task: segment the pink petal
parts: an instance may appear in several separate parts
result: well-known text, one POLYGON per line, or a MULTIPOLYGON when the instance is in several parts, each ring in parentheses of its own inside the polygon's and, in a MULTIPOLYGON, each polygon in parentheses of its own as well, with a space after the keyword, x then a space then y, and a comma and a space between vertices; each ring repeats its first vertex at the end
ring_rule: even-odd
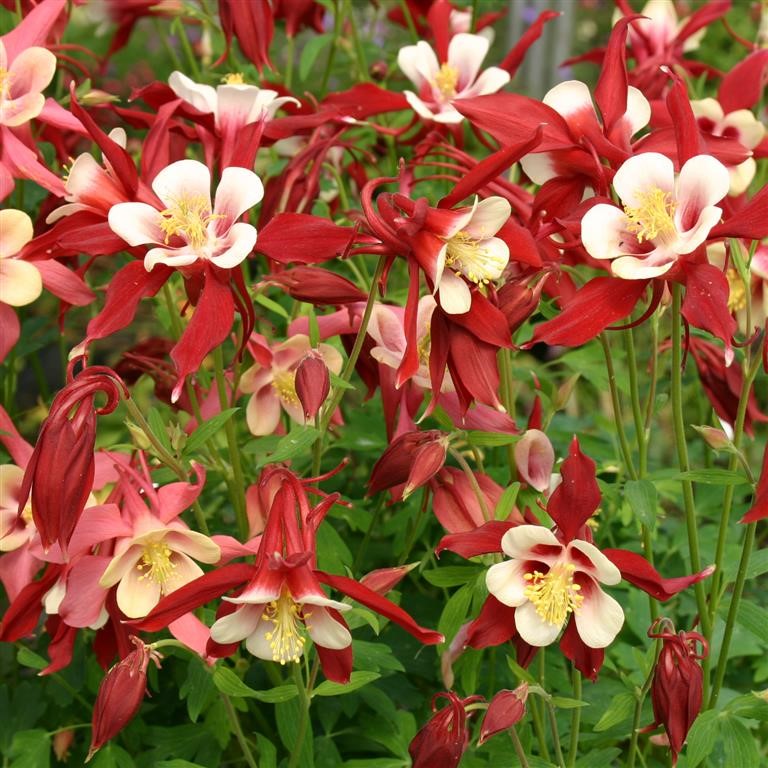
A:
POLYGON ((85 555, 77 560, 68 573, 66 594, 58 609, 58 613, 69 626, 85 628, 97 623, 99 619, 109 590, 99 585, 99 579, 111 559, 107 556, 85 555))
POLYGON ((515 460, 518 472, 521 478, 539 492, 546 490, 549 486, 555 456, 553 447, 547 436, 539 430, 531 429, 526 432, 520 441, 515 444, 514 449, 515 460))
POLYGON ((250 432, 257 436, 268 435, 272 434, 280 422, 280 401, 274 389, 269 385, 255 394, 249 401, 246 412, 246 419, 250 432))
POLYGON ((42 110, 45 104, 45 97, 39 93, 26 93, 13 100, 3 100, 0 104, 0 125, 4 125, 10 127, 17 127, 24 124, 38 116, 42 110))
POLYGON ((55 55, 45 48, 33 46, 20 52, 12 62, 8 69, 11 76, 10 89, 10 98, 14 99, 26 94, 39 94, 49 85, 55 73, 57 63, 55 55))

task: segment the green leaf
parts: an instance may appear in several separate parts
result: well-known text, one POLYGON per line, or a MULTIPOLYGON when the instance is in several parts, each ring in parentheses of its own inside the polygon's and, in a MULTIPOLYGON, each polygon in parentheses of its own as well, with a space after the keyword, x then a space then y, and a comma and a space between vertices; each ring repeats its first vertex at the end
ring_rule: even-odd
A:
POLYGON ((513 482, 504 490, 494 511, 494 519, 499 520, 506 520, 513 511, 521 486, 521 482, 513 482))
POLYGON ((521 435, 498 432, 490 432, 475 430, 471 430, 466 433, 468 441, 474 445, 492 447, 508 445, 519 441, 521 435))
POLYGON ((460 586, 472 582, 477 578, 478 574, 485 570, 476 566, 447 566, 436 569, 422 572, 422 575, 427 581, 435 586, 442 587, 451 587, 460 586))
POLYGON ((313 690, 312 696, 337 696, 350 693, 360 688, 381 677, 380 673, 369 671, 356 671, 351 674, 350 682, 344 684, 336 683, 328 680, 324 681, 313 690))
POLYGON ((615 760, 621 753, 621 749, 617 748, 606 748, 599 750, 591 749, 587 754, 579 759, 576 764, 576 768, 604 768, 608 766, 616 765, 615 760))
POLYGON ((347 381, 346 381, 340 376, 332 371, 329 370, 329 378, 331 383, 333 387, 337 389, 352 390, 357 389, 354 385, 347 381))
POLYGON ((309 74, 313 67, 317 58, 322 51, 334 38, 334 34, 331 32, 314 36, 308 39, 302 50, 299 63, 299 76, 302 81, 306 81, 309 74))
POLYGON ((192 722, 196 722, 204 708, 215 688, 211 674, 200 660, 194 659, 189 662, 186 678, 180 687, 180 695, 187 699, 187 710, 189 718, 192 722))
POLYGON ((723 744, 725 759, 725 765, 741 768, 760 768, 760 756, 755 737, 741 720, 733 717, 723 717, 720 721, 720 733, 723 744))
POLYGON ((290 433, 279 440, 277 447, 273 453, 267 457, 259 460, 257 467, 260 468, 268 464, 273 463, 282 462, 300 455, 306 455, 308 450, 318 437, 320 433, 316 428, 307 426, 299 426, 292 429, 290 433))
POLYGON ((732 485, 749 484, 749 480, 741 473, 722 469, 713 468, 704 470, 693 470, 676 473, 671 479, 687 480, 698 483, 713 485, 732 485))
POLYGON ((156 768, 205 768, 205 766, 185 760, 176 758, 177 759, 164 760, 156 763, 156 768))
POLYGON ((15 758, 10 764, 10 768, 50 768, 51 742, 50 736, 45 731, 38 729, 21 731, 14 734, 9 756, 15 758))
POLYGON ((173 456, 175 452, 171 444, 169 436, 166 428, 167 424, 166 419, 162 416, 157 408, 151 408, 147 414, 147 422, 153 435, 160 443, 164 447, 167 452, 173 456))
POLYGON ((464 585, 455 593, 449 598, 445 605, 438 624, 438 631, 444 635, 447 639, 454 637, 465 619, 471 602, 473 590, 471 585, 464 585))
POLYGON ((686 758, 689 768, 694 768, 700 763, 711 753, 718 735, 718 726, 719 714, 713 710, 709 710, 702 713, 696 718, 687 736, 686 758))
POLYGON ((754 603, 746 601, 742 601, 739 605, 736 618, 736 622, 764 642, 768 644, 768 610, 754 603))
POLYGON ((276 768, 277 764, 277 751, 275 746, 263 734, 257 733, 255 735, 257 742, 259 758, 259 768, 276 768))
POLYGON ((203 423, 189 436, 184 449, 185 454, 193 453, 201 447, 220 430, 233 415, 240 409, 236 407, 222 411, 203 423))
POLYGON ((507 656, 507 662, 511 670, 516 677, 529 683, 530 684, 536 684, 536 679, 533 674, 518 664, 511 656, 507 656))
POLYGON ((19 646, 16 657, 19 664, 23 666, 32 668, 37 670, 41 670, 48 666, 49 662, 30 649, 24 646, 19 646))
POLYGON ((626 720, 630 718, 634 710, 636 702, 635 695, 625 692, 614 696, 607 709, 594 727, 594 732, 602 732, 622 723, 626 720))
POLYGON ((254 698, 267 703, 275 703, 288 701, 298 695, 298 691, 293 683, 279 686, 266 691, 257 691, 251 688, 242 681, 233 670, 224 666, 218 666, 214 671, 212 676, 213 682, 217 689, 228 696, 241 698, 246 697, 254 698))
MULTIPOLYGON (((768 572, 768 548, 755 551, 753 550, 747 571, 747 579, 751 579, 768 572)), ((737 567, 737 563, 735 560, 734 565, 733 577, 735 577, 737 567)))
POLYGON ((299 744, 299 725, 302 715, 302 701, 295 699, 291 701, 275 704, 275 717, 280 738, 286 748, 292 756, 300 748, 300 758, 297 764, 302 768, 314 768, 313 742, 310 728, 305 729, 303 743, 299 744))
POLYGON ((551 700, 556 707, 564 709, 573 709, 586 706, 589 706, 589 702, 565 697, 553 696, 551 700))
POLYGON ((262 306, 287 320, 289 316, 288 312, 278 303, 260 293, 255 296, 254 301, 262 306))
POLYGON ((736 716, 768 722, 768 702, 761 696, 754 692, 752 692, 737 697, 728 702, 723 711, 736 716))
POLYGON ((626 500, 630 507, 641 523, 651 530, 655 529, 658 502, 656 489, 653 483, 645 478, 638 480, 630 480, 625 483, 624 492, 626 500))

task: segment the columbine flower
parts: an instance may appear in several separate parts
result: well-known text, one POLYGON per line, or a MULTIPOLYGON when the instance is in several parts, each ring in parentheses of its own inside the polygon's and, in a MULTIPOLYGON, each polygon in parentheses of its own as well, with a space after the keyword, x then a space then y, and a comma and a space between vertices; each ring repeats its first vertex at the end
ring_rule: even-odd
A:
MULTIPOLYGON (((309 338, 300 333, 271 348, 262 343, 252 342, 250 346, 257 363, 245 371, 240 382, 242 392, 253 394, 247 407, 246 416, 249 429, 255 435, 270 435, 279 426, 281 406, 293 420, 301 424, 305 423, 304 410, 296 390, 296 372, 302 360, 312 350, 309 338)), ((343 361, 340 353, 333 347, 327 344, 319 344, 318 351, 328 369, 336 374, 340 373, 343 361)))
POLYGON ((157 174, 151 185, 163 207, 159 209, 141 202, 118 203, 110 209, 108 217, 110 228, 130 245, 155 244, 145 255, 144 264, 148 271, 159 263, 174 267, 190 266, 199 260, 208 261, 220 268, 234 268, 247 257, 256 243, 256 229, 252 225, 236 221, 242 214, 262 200, 263 187, 258 175, 244 168, 230 166, 224 169, 212 207, 210 198, 211 175, 206 165, 194 160, 181 160, 168 166, 157 174))
POLYGON ((45 48, 34 46, 23 49, 10 63, 5 44, 0 39, 0 125, 11 127, 20 126, 39 115, 45 104, 45 98, 42 93, 52 80, 56 69, 56 57, 45 48))
MULTIPOLYGON (((691 101, 691 106, 699 127, 703 133, 737 140, 748 149, 754 149, 762 140, 766 133, 766 128, 749 109, 739 109, 726 113, 718 100, 711 98, 691 101)), ((756 161, 751 157, 736 166, 729 166, 730 182, 730 195, 739 195, 745 191, 754 177, 756 170, 756 161)))
POLYGON ((0 210, 0 302, 12 306, 24 306, 35 300, 42 291, 42 278, 37 268, 31 263, 15 257, 33 237, 33 227, 30 217, 22 211, 13 209, 0 210))
POLYGON ((598 203, 583 216, 581 227, 582 243, 594 259, 612 259, 611 270, 616 276, 626 279, 645 279, 657 277, 668 272, 682 255, 689 254, 705 242, 710 231, 720 220, 722 209, 714 205, 727 195, 730 181, 727 169, 716 158, 706 155, 695 156, 685 163, 676 178, 672 161, 659 153, 643 153, 625 161, 614 176, 613 185, 624 207, 598 203))
POLYGON ((620 604, 602 591, 599 584, 616 585, 622 580, 619 569, 593 545, 577 538, 564 546, 549 529, 535 525, 521 525, 508 531, 501 540, 502 550, 511 560, 492 566, 488 571, 486 581, 490 594, 506 606, 515 607, 515 624, 522 639, 533 646, 545 646, 554 642, 568 618, 573 614, 580 637, 589 648, 603 648, 611 643, 623 625, 624 615, 620 604))
POLYGON ((453 36, 448 47, 447 61, 440 63, 435 53, 428 43, 420 41, 415 45, 401 47, 398 56, 398 66, 418 88, 418 94, 408 91, 403 92, 409 104, 422 118, 448 124, 460 123, 464 118, 452 105, 455 100, 495 93, 511 80, 509 73, 497 67, 490 67, 478 76, 481 64, 489 49, 489 41, 481 35, 461 33, 453 36))

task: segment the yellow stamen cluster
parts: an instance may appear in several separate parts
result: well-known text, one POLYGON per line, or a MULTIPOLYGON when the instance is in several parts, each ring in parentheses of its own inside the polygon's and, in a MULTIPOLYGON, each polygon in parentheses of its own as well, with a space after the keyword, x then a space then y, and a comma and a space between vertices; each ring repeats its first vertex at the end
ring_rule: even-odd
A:
POLYGON ((744 284, 738 272, 734 268, 727 269, 726 276, 729 287, 729 296, 727 306, 730 312, 738 312, 744 310, 747 304, 747 295, 744 284))
POLYGON ((284 665, 288 662, 299 662, 305 643, 305 638, 301 635, 300 625, 309 617, 309 613, 303 613, 302 606, 295 602, 288 592, 284 590, 278 599, 266 604, 261 618, 274 624, 274 630, 266 633, 265 637, 269 642, 274 661, 284 665))
POLYGON ((208 238, 207 227, 210 222, 216 219, 223 218, 222 214, 212 214, 210 210, 210 203, 202 194, 181 198, 170 207, 160 212, 159 228, 165 233, 165 243, 167 244, 173 235, 180 235, 195 249, 201 248, 206 242, 208 238))
POLYGON ((281 400, 291 405, 299 405, 299 399, 296 392, 295 382, 296 371, 282 371, 275 374, 272 382, 272 386, 281 400))
POLYGON ((507 263, 504 258, 494 253, 489 248, 481 246, 481 240, 462 230, 447 240, 446 265, 476 284, 487 284, 490 279, 495 279, 500 276, 507 263))
POLYGON ((459 78, 459 70, 447 63, 443 63, 434 78, 434 83, 441 95, 445 100, 449 100, 456 96, 456 88, 459 78))
POLYGON ((0 98, 5 98, 9 97, 11 84, 13 77, 13 73, 4 68, 0 67, 0 98))
POLYGON ((136 567, 140 571, 144 571, 138 580, 151 580, 160 585, 162 594, 167 593, 167 584, 173 577, 173 573, 176 566, 171 560, 173 552, 163 540, 158 540, 145 543, 143 554, 136 567))
POLYGON ((639 243, 654 240, 660 237, 663 239, 676 231, 673 217, 677 206, 676 202, 671 199, 671 195, 657 187, 646 192, 639 194, 640 205, 633 207, 624 205, 624 210, 630 222, 627 228, 629 232, 635 234, 639 243))
POLYGON ((583 596, 579 594, 581 587, 573 582, 574 565, 570 563, 565 564, 559 563, 554 566, 545 574, 538 571, 525 574, 524 578, 529 583, 524 592, 525 597, 535 606, 537 614, 546 622, 554 626, 561 626, 570 612, 578 612, 583 601, 583 596))
POLYGON ((418 357, 420 365, 428 365, 431 351, 431 334, 429 328, 423 337, 419 340, 417 344, 418 357))
POLYGON ((240 84, 244 84, 245 82, 243 73, 238 72, 234 73, 229 73, 225 75, 221 78, 222 83, 229 85, 240 84))

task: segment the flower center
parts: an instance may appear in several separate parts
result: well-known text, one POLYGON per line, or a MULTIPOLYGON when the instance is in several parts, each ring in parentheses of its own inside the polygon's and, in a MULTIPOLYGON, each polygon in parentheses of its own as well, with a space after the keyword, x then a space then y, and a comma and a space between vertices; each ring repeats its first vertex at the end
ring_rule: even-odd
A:
POLYGON ((159 228, 165 233, 165 241, 166 245, 174 234, 184 238, 194 249, 200 249, 208 240, 207 225, 215 219, 225 218, 220 214, 212 214, 210 210, 210 203, 202 194, 181 198, 170 207, 160 212, 159 228))
POLYGON ((638 195, 641 204, 636 207, 624 206, 624 210, 630 222, 627 227, 628 231, 636 235, 638 242, 641 243, 645 240, 654 240, 660 237, 663 239, 676 231, 673 218, 677 205, 672 199, 670 194, 658 188, 654 188, 638 195))
POLYGON ((274 661, 284 665, 288 662, 298 662, 302 654, 305 641, 300 629, 301 623, 311 614, 302 612, 302 607, 293 600, 287 590, 283 590, 277 600, 272 601, 265 606, 262 618, 274 624, 274 629, 266 633, 265 637, 269 642, 274 661))
POLYGON ((490 280, 499 278, 507 264, 507 259, 495 253, 489 248, 481 245, 481 240, 462 230, 447 240, 446 265, 476 284, 485 284, 490 280))
POLYGON ((160 585, 162 594, 167 594, 167 584, 173 577, 173 573, 176 566, 171 560, 172 551, 163 540, 150 542, 146 544, 141 558, 136 567, 140 571, 144 571, 138 581, 151 580, 160 585))
POLYGON ((447 63, 443 63, 434 78, 434 83, 444 100, 449 100, 456 96, 456 88, 459 78, 459 70, 447 63))
POLYGON ((431 351, 431 333, 428 326, 426 333, 418 340, 417 345, 418 357, 420 365, 428 365, 431 351))
POLYGON ((0 67, 0 99, 5 99, 9 97, 10 93, 11 83, 14 77, 13 73, 4 68, 0 67))
POLYGON ((296 371, 282 371, 275 374, 273 378, 272 385, 278 396, 283 401, 292 405, 299 405, 299 400, 296 392, 295 383, 296 371))
POLYGON ((729 287, 729 296, 727 305, 729 312, 738 312, 744 310, 747 304, 747 294, 742 280, 736 269, 730 268, 725 272, 729 287))
POLYGON ((221 79, 223 83, 229 85, 240 84, 244 84, 245 82, 243 73, 239 72, 234 73, 229 73, 223 76, 221 79))
POLYGON ((561 626, 569 613, 578 611, 583 601, 583 596, 579 594, 581 586, 573 582, 574 565, 570 563, 557 563, 546 574, 536 571, 525 574, 524 578, 529 584, 523 593, 531 603, 535 606, 537 614, 546 622, 554 626, 561 626))

